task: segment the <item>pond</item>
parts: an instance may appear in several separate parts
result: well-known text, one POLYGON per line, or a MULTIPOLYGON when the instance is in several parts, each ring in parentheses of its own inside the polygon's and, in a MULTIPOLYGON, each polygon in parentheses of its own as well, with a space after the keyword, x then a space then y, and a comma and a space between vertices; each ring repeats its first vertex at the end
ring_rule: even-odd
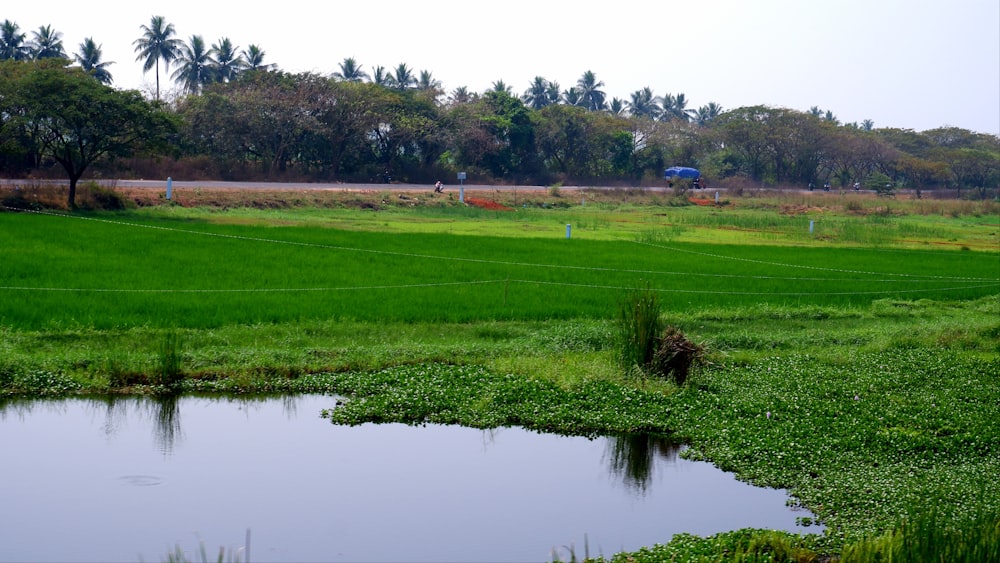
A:
POLYGON ((681 460, 678 447, 661 438, 643 436, 592 439, 542 434, 515 428, 481 430, 452 426, 364 425, 344 428, 319 417, 321 410, 335 405, 335 397, 308 395, 258 399, 185 396, 159 399, 141 397, 14 401, 0 404, 0 443, 3 449, 0 524, 0 561, 161 561, 179 548, 192 560, 201 561, 200 541, 213 561, 221 548, 243 561, 484 561, 539 562, 605 555, 668 541, 675 532, 709 535, 746 526, 817 533, 820 528, 799 526, 796 519, 813 515, 786 507, 786 492, 749 486, 707 463, 681 460))

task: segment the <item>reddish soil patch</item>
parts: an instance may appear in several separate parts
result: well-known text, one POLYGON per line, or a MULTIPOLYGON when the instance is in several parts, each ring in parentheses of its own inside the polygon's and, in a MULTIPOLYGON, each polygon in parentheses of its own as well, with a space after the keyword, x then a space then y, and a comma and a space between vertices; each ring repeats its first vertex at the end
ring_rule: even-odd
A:
POLYGON ((691 197, 687 199, 692 203, 696 205, 703 206, 710 206, 716 204, 712 199, 695 198, 691 197))
POLYGON ((513 208, 507 206, 493 201, 477 198, 465 198, 465 203, 477 207, 489 210, 502 211, 513 211, 513 208))

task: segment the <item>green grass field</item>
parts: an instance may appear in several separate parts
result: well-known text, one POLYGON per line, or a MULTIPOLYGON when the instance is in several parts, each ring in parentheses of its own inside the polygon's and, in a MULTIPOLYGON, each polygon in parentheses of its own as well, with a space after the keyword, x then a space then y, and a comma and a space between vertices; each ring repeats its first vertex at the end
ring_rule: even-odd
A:
POLYGON ((827 534, 800 538, 749 531, 703 539, 683 537, 620 560, 809 560, 819 554, 903 560, 896 551, 914 522, 981 533, 938 541, 971 555, 948 559, 975 561, 996 556, 994 523, 1000 518, 1000 215, 960 202, 924 213, 926 203, 879 202, 898 211, 810 211, 812 204, 748 201, 725 207, 667 205, 667 201, 524 206, 505 212, 472 209, 442 201, 420 207, 391 206, 379 211, 340 208, 262 209, 159 206, 118 213, 0 213, 0 395, 155 392, 164 377, 178 377, 180 390, 206 392, 330 392, 353 398, 326 415, 342 425, 374 421, 437 422, 482 427, 513 425, 569 434, 670 433, 690 444, 689 456, 708 460, 759 485, 785 488, 827 526, 827 534), (622 370, 616 362, 614 315, 625 292, 646 287, 656 292, 666 321, 706 348, 706 360, 684 386, 622 370), (787 206, 808 211, 788 215, 787 206))

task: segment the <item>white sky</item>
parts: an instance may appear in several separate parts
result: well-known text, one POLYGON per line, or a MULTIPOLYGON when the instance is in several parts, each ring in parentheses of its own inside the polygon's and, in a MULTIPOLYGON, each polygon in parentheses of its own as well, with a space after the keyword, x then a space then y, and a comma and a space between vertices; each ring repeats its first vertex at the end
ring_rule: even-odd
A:
MULTIPOLYGON (((0 20, 11 19, 29 34, 44 24, 63 34, 64 47, 71 56, 86 36, 101 44, 117 87, 153 91, 155 72, 143 73, 132 45, 153 15, 162 15, 175 26, 179 39, 201 34, 208 46, 225 36, 242 49, 254 42, 267 53, 265 61, 290 72, 333 73, 345 57, 354 57, 367 73, 380 64, 390 70, 405 62, 415 73, 428 69, 448 92, 461 85, 480 93, 501 79, 519 96, 536 75, 559 83, 562 90, 572 87, 586 70, 593 70, 608 96, 628 100, 630 93, 647 86, 657 95, 685 93, 691 110, 714 101, 726 109, 759 104, 805 111, 814 106, 833 112, 842 123, 872 119, 877 127, 900 127, 920 131, 949 125, 1000 136, 1000 3, 996 0, 672 0, 595 3, 584 0, 507 0, 487 3, 457 0, 365 0, 322 3, 311 0, 287 0, 265 4, 178 0, 158 4, 139 2, 82 2, 78 0, 8 1, 0 10, 0 20)), ((162 87, 169 85, 169 77, 161 76, 162 87)))

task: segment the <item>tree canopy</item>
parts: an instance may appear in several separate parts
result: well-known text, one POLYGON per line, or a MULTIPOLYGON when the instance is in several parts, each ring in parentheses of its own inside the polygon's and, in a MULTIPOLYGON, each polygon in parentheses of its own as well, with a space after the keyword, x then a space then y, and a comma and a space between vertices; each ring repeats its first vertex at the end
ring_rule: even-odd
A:
POLYGON ((90 166, 101 159, 130 156, 142 150, 162 148, 173 128, 173 118, 156 106, 148 102, 136 91, 120 91, 102 84, 81 68, 67 67, 64 58, 27 63, 0 61, 0 134, 5 152, 15 147, 43 158, 50 158, 64 169, 70 183, 68 205, 74 208, 77 183, 90 166))

